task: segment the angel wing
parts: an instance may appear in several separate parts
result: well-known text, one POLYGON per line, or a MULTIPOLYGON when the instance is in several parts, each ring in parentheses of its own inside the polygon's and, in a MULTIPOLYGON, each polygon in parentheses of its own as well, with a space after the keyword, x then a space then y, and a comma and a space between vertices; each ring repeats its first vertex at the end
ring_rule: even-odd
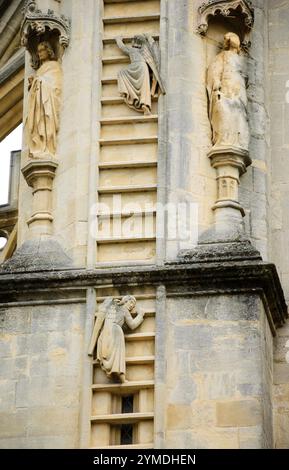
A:
POLYGON ((141 53, 153 73, 155 81, 157 82, 162 93, 165 94, 165 89, 160 73, 159 65, 160 63, 160 55, 159 48, 157 44, 151 36, 147 35, 142 35, 143 39, 143 46, 141 50, 141 53))
POLYGON ((108 297, 99 307, 96 318, 90 343, 88 351, 88 356, 93 356, 93 355, 97 342, 99 336, 105 319, 107 313, 114 303, 115 302, 113 298, 114 297, 108 297))

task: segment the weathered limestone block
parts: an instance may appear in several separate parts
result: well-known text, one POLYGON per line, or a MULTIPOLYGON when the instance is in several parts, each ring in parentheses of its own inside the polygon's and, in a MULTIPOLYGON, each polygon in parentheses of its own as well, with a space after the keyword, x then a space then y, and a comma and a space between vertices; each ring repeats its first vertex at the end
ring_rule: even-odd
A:
MULTIPOLYGON (((0 446, 14 446, 26 448, 32 445, 45 448, 48 444, 70 447, 89 446, 91 441, 96 445, 103 425, 103 443, 109 442, 110 431, 107 423, 94 424, 90 435, 89 421, 92 409, 97 414, 113 410, 113 402, 106 397, 91 403, 92 362, 88 361, 83 365, 83 357, 87 357, 96 305, 91 300, 85 310, 86 291, 99 287, 102 296, 106 287, 118 298, 116 291, 127 292, 127 286, 132 283, 140 294, 157 285, 156 318, 156 346, 154 351, 154 334, 145 341, 127 342, 127 357, 154 356, 155 369, 149 364, 127 366, 128 381, 154 381, 155 390, 140 390, 139 404, 155 423, 154 446, 159 447, 182 447, 213 448, 246 447, 250 438, 257 448, 272 448, 272 336, 288 314, 277 275, 274 266, 252 260, 221 264, 169 264, 164 266, 136 267, 111 269, 48 271, 28 273, 1 272, 0 290, 3 340, 1 344, 2 365, 12 369, 1 383, 5 396, 2 412, 4 423, 9 413, 13 417, 24 410, 23 427, 16 431, 11 420, 11 433, 7 425, 0 438, 0 446), (51 440, 56 432, 60 443, 51 440), (81 409, 81 422, 77 421, 81 409), (241 428, 244 436, 239 439, 241 428)), ((140 423, 139 431, 143 441, 150 445, 153 436, 151 423, 140 423)), ((102 373, 101 384, 122 387, 127 384, 111 384, 99 367, 94 379, 95 384, 102 373)), ((150 317, 143 322, 141 333, 152 331, 150 317)))
POLYGON ((218 402, 216 405, 216 423, 218 427, 247 427, 260 425, 262 420, 262 412, 261 405, 260 401, 253 399, 246 400, 238 400, 222 402, 218 402))
POLYGON ((77 446, 78 432, 79 401, 81 385, 81 360, 83 343, 83 309, 81 305, 69 305, 69 299, 67 305, 59 305, 44 301, 41 307, 33 305, 17 308, 1 307, 0 348, 2 354, 0 386, 1 391, 0 408, 0 448, 45 448, 50 446, 56 448, 77 446))
MULTIPOLYGON (((272 361, 272 335, 269 328, 263 330, 263 315, 267 323, 261 300, 257 294, 245 295, 219 295, 172 299, 171 294, 167 300, 167 320, 168 324, 167 345, 167 387, 169 391, 166 402, 168 417, 167 431, 186 431, 189 427, 199 439, 200 448, 220 447, 220 429, 229 427, 237 434, 240 428, 254 428, 255 444, 259 447, 272 447, 273 443, 271 419, 272 410, 271 384, 263 374, 263 368, 267 366, 265 361, 272 361), (269 407, 269 419, 264 418, 264 406, 269 407), (206 429, 209 426, 212 433, 209 440, 206 436, 206 429), (260 344, 264 333, 267 339, 267 344, 260 344), (181 410, 191 408, 191 418, 188 412, 182 414, 181 410), (177 413, 171 413, 172 407, 181 408, 177 413), (269 403, 264 403, 264 394, 268 395, 269 403), (263 353, 270 357, 261 359, 263 353), (267 442, 264 437, 265 434, 269 436, 267 442), (266 347, 269 352, 262 350, 266 347)), ((232 446, 239 448, 241 444, 232 442, 232 446)))

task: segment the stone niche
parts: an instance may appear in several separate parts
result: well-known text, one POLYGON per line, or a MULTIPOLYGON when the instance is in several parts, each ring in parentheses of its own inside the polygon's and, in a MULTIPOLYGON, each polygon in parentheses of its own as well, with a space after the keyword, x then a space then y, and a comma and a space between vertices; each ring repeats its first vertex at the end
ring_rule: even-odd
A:
POLYGON ((250 46, 250 35, 254 22, 254 11, 251 1, 241 0, 235 0, 231 1, 225 0, 210 0, 205 2, 199 7, 197 16, 198 20, 197 27, 197 32, 206 39, 207 57, 207 64, 209 64, 213 58, 220 50, 222 46, 224 35, 228 32, 235 32, 240 38, 243 51, 247 51, 250 46))
POLYGON ((214 213, 214 224, 211 229, 200 236, 199 243, 227 242, 232 240, 239 241, 244 235, 244 222, 245 212, 239 201, 239 187, 241 183, 240 178, 252 162, 249 153, 250 130, 248 123, 248 102, 247 91, 248 83, 246 54, 250 45, 250 34, 254 21, 254 12, 252 2, 245 0, 209 0, 200 5, 196 13, 197 22, 195 31, 203 37, 203 50, 206 60, 205 69, 208 103, 208 119, 212 134, 212 146, 207 155, 216 172, 217 199, 212 209, 214 213))
POLYGON ((29 52, 31 56, 31 66, 36 70, 39 66, 39 61, 37 53, 37 47, 40 42, 47 41, 51 44, 58 61, 61 62, 64 52, 70 41, 70 33, 71 27, 70 20, 63 15, 59 15, 49 8, 47 12, 42 12, 37 6, 35 1, 28 1, 24 10, 25 14, 21 29, 21 43, 29 52))

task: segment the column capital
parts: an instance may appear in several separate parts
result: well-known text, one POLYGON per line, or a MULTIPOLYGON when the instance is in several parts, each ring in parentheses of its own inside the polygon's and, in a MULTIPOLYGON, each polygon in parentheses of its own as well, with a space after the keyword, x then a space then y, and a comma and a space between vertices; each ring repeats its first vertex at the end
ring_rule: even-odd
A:
POLYGON ((39 178, 45 178, 50 190, 52 189, 52 182, 55 177, 56 171, 58 167, 58 162, 51 160, 34 160, 36 161, 31 161, 22 168, 22 173, 28 185, 34 189, 35 189, 35 185, 39 178))
POLYGON ((221 147, 217 147, 213 147, 208 154, 209 159, 210 157, 212 167, 216 169, 223 166, 231 166, 239 169, 240 177, 246 172, 247 167, 253 163, 247 150, 238 147, 232 146, 227 146, 221 147))

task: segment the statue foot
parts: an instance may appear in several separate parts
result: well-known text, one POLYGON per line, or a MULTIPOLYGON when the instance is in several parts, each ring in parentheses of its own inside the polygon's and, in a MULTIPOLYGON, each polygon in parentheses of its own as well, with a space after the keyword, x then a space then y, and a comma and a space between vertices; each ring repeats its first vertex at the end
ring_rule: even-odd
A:
POLYGON ((120 382, 123 383, 128 383, 128 380, 125 379, 125 374, 120 374, 120 382))
POLYGON ((151 112, 148 106, 143 105, 142 108, 143 112, 144 110, 144 115, 151 115, 151 112))

